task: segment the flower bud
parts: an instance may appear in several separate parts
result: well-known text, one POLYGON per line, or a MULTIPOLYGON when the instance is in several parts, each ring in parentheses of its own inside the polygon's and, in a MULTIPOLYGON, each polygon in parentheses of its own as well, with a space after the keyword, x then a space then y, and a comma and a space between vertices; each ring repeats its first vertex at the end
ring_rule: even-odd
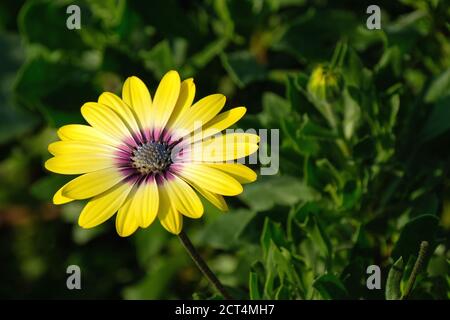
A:
POLYGON ((310 77, 308 84, 308 91, 316 98, 322 100, 326 100, 330 101, 337 97, 340 91, 340 75, 334 70, 320 65, 314 69, 310 77))

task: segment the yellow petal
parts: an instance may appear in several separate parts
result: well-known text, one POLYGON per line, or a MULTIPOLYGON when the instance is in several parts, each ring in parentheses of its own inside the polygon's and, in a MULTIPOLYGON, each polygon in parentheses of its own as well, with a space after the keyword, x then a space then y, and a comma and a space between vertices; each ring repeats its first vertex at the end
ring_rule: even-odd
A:
POLYGON ((48 151, 53 155, 57 156, 61 155, 82 154, 102 155, 106 157, 111 157, 112 159, 119 150, 109 145, 101 144, 93 142, 75 141, 69 140, 64 141, 59 141, 51 143, 48 147, 48 151))
POLYGON ((253 170, 242 164, 236 163, 212 163, 206 165, 220 170, 226 172, 242 184, 253 182, 257 179, 257 174, 253 170))
POLYGON ((101 94, 98 100, 99 103, 108 106, 118 114, 131 132, 136 135, 140 134, 141 130, 138 123, 136 119, 137 117, 133 112, 129 106, 115 94, 108 92, 106 92, 101 94))
POLYGON ((254 144, 241 144, 237 143, 230 145, 226 146, 218 145, 209 145, 203 149, 203 152, 195 155, 192 161, 209 162, 221 162, 233 160, 242 158, 252 154, 258 150, 258 145, 254 144))
POLYGON ((60 188, 54 195, 53 198, 53 202, 55 205, 59 205, 63 204, 68 203, 75 200, 76 199, 73 199, 66 197, 62 195, 62 192, 63 188, 68 184, 66 184, 60 188))
POLYGON ((117 212, 124 202, 133 186, 132 184, 128 183, 119 184, 115 187, 95 197, 89 201, 80 214, 78 222, 81 227, 86 228, 92 228, 102 223, 110 218, 117 212))
POLYGON ((62 194, 67 197, 74 199, 85 199, 90 198, 106 191, 114 186, 121 181, 125 179, 125 176, 116 168, 109 168, 85 174, 74 179, 67 184, 63 189, 62 194))
POLYGON ((81 174, 95 171, 112 167, 114 166, 114 162, 112 158, 107 156, 103 156, 88 154, 71 154, 69 155, 63 155, 51 158, 45 162, 45 168, 50 171, 57 173, 64 174, 81 174))
POLYGON ((57 133, 61 140, 72 140, 90 142, 105 144, 116 146, 120 144, 120 141, 115 139, 108 135, 90 126, 84 125, 74 124, 66 125, 60 128, 57 133))
POLYGON ((130 208, 137 220, 139 226, 143 228, 147 228, 154 220, 156 217, 158 212, 159 202, 158 187, 155 180, 153 179, 144 182, 138 186, 133 198, 130 208))
POLYGON ((165 183, 166 189, 171 202, 172 202, 177 210, 186 216, 192 218, 200 218, 203 213, 203 206, 199 198, 192 188, 185 182, 181 179, 174 175, 170 175, 165 183))
POLYGON ((255 152, 258 148, 259 136, 254 134, 242 133, 233 133, 213 137, 204 141, 200 141, 191 145, 190 148, 190 154, 186 156, 186 159, 191 159, 191 161, 218 162, 222 162, 242 158, 255 152))
POLYGON ((150 115, 152 114, 152 103, 151 96, 145 84, 137 77, 133 76, 128 78, 123 85, 122 94, 122 99, 130 106, 131 106, 136 114, 142 129, 150 129, 152 124, 150 115))
POLYGON ((200 100, 193 105, 189 110, 182 115, 177 123, 177 127, 178 131, 176 134, 181 137, 191 132, 200 127, 205 125, 218 114, 225 104, 226 98, 221 94, 214 94, 205 97, 200 100))
POLYGON ((159 195, 159 202, 158 217, 162 226, 168 231, 172 233, 177 235, 181 232, 183 223, 182 216, 175 208, 168 195, 164 184, 158 185, 159 195))
POLYGON ((136 231, 138 227, 137 217, 136 219, 135 213, 131 208, 132 199, 133 199, 132 191, 118 211, 116 218, 116 224, 115 222, 117 233, 122 237, 126 237, 130 235, 136 231))
POLYGON ((225 200, 223 196, 218 194, 213 193, 194 184, 191 181, 191 185, 206 199, 210 202, 216 207, 222 211, 228 211, 228 207, 225 200))
POLYGON ((222 171, 209 167, 206 165, 189 163, 191 164, 185 164, 181 169, 177 171, 177 174, 187 181, 211 192, 223 195, 233 196, 239 194, 243 191, 242 185, 238 181, 222 171))
POLYGON ((222 113, 216 116, 203 127, 199 133, 194 133, 194 135, 186 140, 189 143, 195 142, 211 136, 220 132, 225 129, 226 129, 234 124, 243 117, 246 112, 246 107, 238 107, 222 113))
POLYGON ((129 130, 118 114, 110 108, 105 105, 93 102, 89 102, 82 105, 81 112, 86 121, 93 127, 106 134, 111 136, 120 141, 129 138, 133 139, 129 130))
POLYGON ((179 96, 178 98, 171 116, 166 126, 168 128, 176 127, 178 119, 188 111, 192 104, 195 96, 195 85, 192 78, 184 80, 181 84, 179 96))
POLYGON ((160 83, 156 91, 153 103, 154 121, 154 127, 157 129, 163 129, 169 119, 177 101, 179 96, 180 88, 180 77, 176 71, 170 71, 165 74, 160 83))

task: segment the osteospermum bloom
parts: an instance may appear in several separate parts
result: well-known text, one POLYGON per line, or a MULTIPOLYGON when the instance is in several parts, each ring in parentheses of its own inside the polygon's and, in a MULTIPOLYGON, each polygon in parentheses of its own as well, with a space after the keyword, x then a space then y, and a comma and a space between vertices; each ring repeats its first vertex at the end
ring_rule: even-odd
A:
POLYGON ((195 85, 191 78, 181 82, 177 71, 170 71, 162 79, 155 93, 153 100, 145 84, 135 76, 127 79, 123 86, 121 98, 110 92, 102 93, 97 102, 87 102, 81 108, 81 113, 89 125, 73 124, 61 127, 58 131, 59 141, 50 144, 48 150, 54 156, 44 164, 47 169, 60 174, 80 175, 60 188, 53 197, 54 204, 63 204, 75 200, 90 199, 81 212, 78 222, 82 228, 92 228, 106 221, 116 213, 116 228, 119 236, 127 236, 136 231, 138 227, 146 228, 158 217, 163 227, 173 234, 180 234, 184 217, 199 218, 203 213, 203 206, 199 194, 223 211, 228 210, 223 196, 235 196, 243 191, 242 184, 255 181, 256 173, 241 163, 230 163, 230 160, 242 158, 254 153, 258 148, 259 137, 253 134, 241 133, 219 134, 224 130, 238 121, 246 112, 245 107, 238 107, 219 114, 225 104, 225 97, 220 94, 209 95, 194 103, 195 85))

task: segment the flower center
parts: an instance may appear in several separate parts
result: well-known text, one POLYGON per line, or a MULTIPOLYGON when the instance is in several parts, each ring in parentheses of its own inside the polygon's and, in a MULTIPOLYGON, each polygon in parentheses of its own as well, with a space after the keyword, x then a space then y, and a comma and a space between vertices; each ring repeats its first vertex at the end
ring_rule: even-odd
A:
POLYGON ((165 142, 158 142, 152 141, 139 146, 133 151, 133 155, 131 156, 132 166, 138 171, 142 174, 159 173, 163 172, 172 164, 171 155, 172 147, 165 142))

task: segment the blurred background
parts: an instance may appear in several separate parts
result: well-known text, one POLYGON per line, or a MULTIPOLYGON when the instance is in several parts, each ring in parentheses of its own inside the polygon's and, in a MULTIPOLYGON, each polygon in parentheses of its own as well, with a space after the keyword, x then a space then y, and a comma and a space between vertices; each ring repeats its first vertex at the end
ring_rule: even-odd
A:
POLYGON ((164 231, 158 222, 128 238, 119 238, 114 229, 114 220, 90 230, 82 230, 76 224, 83 202, 57 206, 51 204, 52 195, 67 179, 44 170, 48 143, 56 140, 56 129, 65 124, 84 123, 79 110, 84 102, 95 101, 102 91, 120 92, 123 81, 133 74, 143 79, 153 94, 161 76, 170 69, 177 69, 183 78, 194 77, 198 97, 219 92, 227 96, 227 108, 245 105, 249 112, 238 127, 280 129, 280 172, 275 176, 260 176, 239 197, 228 199, 230 212, 221 213, 205 201, 205 216, 200 220, 185 220, 185 230, 206 260, 235 297, 247 299, 385 299, 387 275, 393 262, 401 258, 404 265, 399 291, 403 293, 422 240, 431 243, 411 298, 446 299, 450 297, 449 259, 450 203, 450 10, 448 2, 436 0, 378 1, 381 9, 381 30, 369 30, 366 25, 368 1, 287 0, 119 1, 32 1, 6 0, 0 1, 0 298, 51 299, 140 299, 217 298, 174 236, 164 231), (66 289, 66 267, 74 264, 81 267, 81 290, 66 289), (73 3, 81 9, 81 30, 68 30, 66 8, 73 3), (381 268, 381 289, 368 290, 366 268, 373 263, 381 268))

